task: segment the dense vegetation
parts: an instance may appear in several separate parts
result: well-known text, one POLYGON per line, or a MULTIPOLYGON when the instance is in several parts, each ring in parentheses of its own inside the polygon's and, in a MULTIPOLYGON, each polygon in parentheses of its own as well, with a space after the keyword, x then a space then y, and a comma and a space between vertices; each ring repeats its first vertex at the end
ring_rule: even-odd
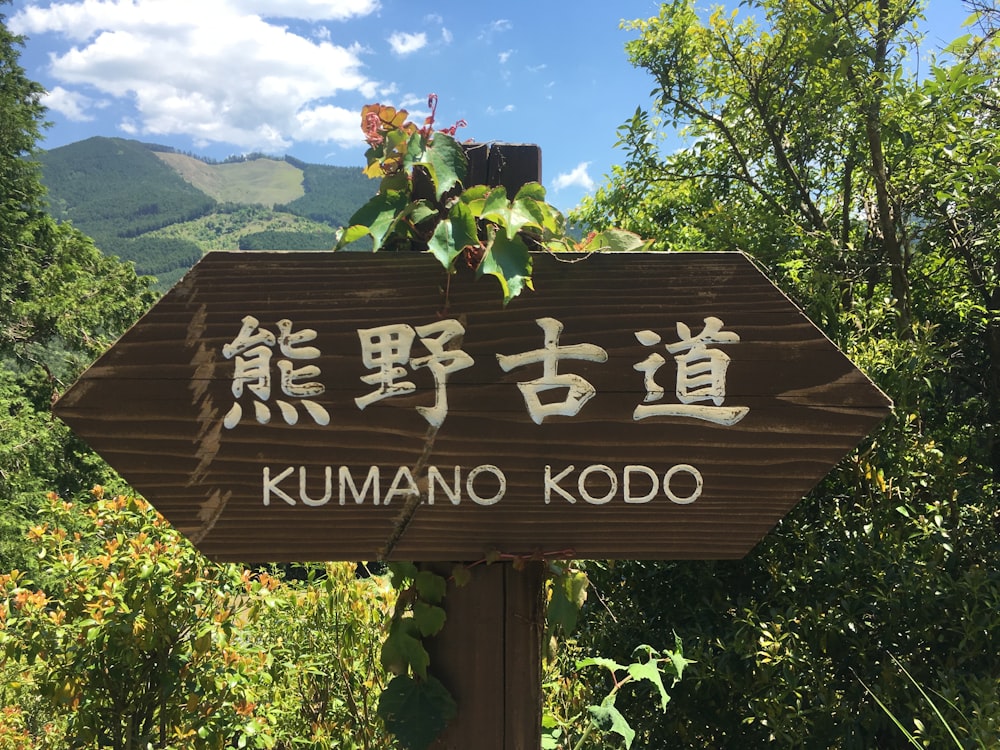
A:
POLYGON ((246 235, 239 240, 239 250, 330 250, 336 245, 337 235, 335 231, 299 232, 277 231, 270 230, 246 235))
POLYGON ((17 40, 0 25, 0 110, 4 119, 0 132, 0 437, 0 502, 0 567, 26 569, 35 565, 23 543, 23 534, 38 512, 40 494, 53 490, 71 495, 109 477, 107 469, 48 413, 52 398, 74 380, 79 371, 150 304, 152 297, 131 267, 103 255, 86 236, 69 224, 56 222, 47 213, 37 165, 30 160, 45 112, 39 103, 40 86, 27 79, 18 63, 17 40))
POLYGON ((337 227, 348 226, 349 219, 362 204, 375 193, 376 186, 363 172, 361 168, 308 164, 286 156, 286 161, 303 170, 303 185, 305 195, 286 205, 274 208, 337 227))
POLYGON ((1000 739, 1000 564, 997 557, 1000 475, 1000 70, 997 4, 978 0, 978 23, 917 77, 916 56, 928 54, 914 30, 921 4, 912 0, 758 0, 742 3, 738 16, 719 10, 704 18, 688 0, 671 0, 656 17, 630 25, 639 37, 627 46, 632 61, 656 81, 652 101, 620 129, 626 159, 577 217, 594 226, 616 223, 655 237, 674 250, 742 250, 750 252, 805 310, 896 402, 893 416, 801 504, 746 560, 736 563, 619 564, 600 578, 612 614, 594 609, 586 642, 599 649, 680 633, 698 663, 668 716, 648 715, 643 729, 650 746, 718 747, 901 747, 907 740, 875 697, 926 747, 956 746, 904 670, 931 695, 964 747, 995 747, 1000 739), (660 144, 679 129, 688 147, 660 144))

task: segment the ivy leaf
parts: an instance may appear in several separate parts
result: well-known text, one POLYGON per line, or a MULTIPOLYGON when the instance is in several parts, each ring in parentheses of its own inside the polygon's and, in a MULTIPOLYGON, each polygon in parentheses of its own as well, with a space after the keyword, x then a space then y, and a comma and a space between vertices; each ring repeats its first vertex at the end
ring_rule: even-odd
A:
POLYGON ((407 210, 407 214, 413 224, 416 225, 438 214, 437 210, 427 201, 421 200, 410 204, 407 210))
POLYGON ((411 562, 403 561, 396 561, 388 563, 388 568, 394 589, 403 589, 405 581, 416 578, 418 571, 416 565, 411 562))
POLYGON ((403 620, 394 620, 390 626, 389 632, 382 646, 380 654, 380 662, 385 669, 394 674, 405 674, 407 666, 421 679, 426 678, 430 658, 419 637, 419 629, 411 617, 403 620))
POLYGON ((518 191, 514 200, 530 199, 539 202, 544 202, 546 197, 546 192, 544 187, 538 182, 527 182, 518 191))
POLYGON ((457 714, 457 706, 447 689, 433 676, 421 681, 417 681, 408 676, 401 675, 394 677, 380 696, 377 712, 385 723, 387 729, 406 750, 426 750, 457 714))
POLYGON ((527 247, 519 237, 510 238, 504 233, 496 233, 496 230, 491 228, 487 251, 477 271, 478 277, 487 274, 495 276, 500 282, 503 293, 503 304, 505 305, 514 297, 521 293, 525 287, 532 288, 531 283, 532 259, 527 247))
POLYGON ((485 208, 487 196, 489 195, 491 188, 485 185, 475 185, 464 190, 459 198, 462 204, 468 206, 473 216, 477 218, 482 216, 485 208))
POLYGON ((454 138, 443 133, 435 133, 424 154, 424 163, 430 172, 435 184, 435 196, 438 200, 458 183, 466 180, 467 168, 467 160, 463 149, 454 138))
POLYGON ((514 199, 512 209, 531 216, 533 225, 546 232, 556 235, 564 234, 565 218, 556 208, 545 201, 546 192, 543 186, 536 182, 530 182, 521 187, 514 199))
MULTIPOLYGON (((554 580, 548 611, 549 626, 551 630, 561 629, 564 634, 569 635, 575 630, 580 610, 586 597, 587 578, 583 572, 577 573, 569 573, 554 580)), ((600 664, 595 660, 592 664, 600 664)), ((600 666, 608 666, 601 662, 600 666)))
POLYGON ((615 706, 616 692, 605 697, 600 706, 589 706, 588 709, 591 715, 592 722, 600 729, 604 731, 610 731, 618 734, 624 739, 625 747, 630 749, 636 734, 625 718, 615 706))
POLYGON ((405 193, 393 191, 384 194, 380 193, 376 195, 356 212, 349 221, 349 226, 338 243, 337 249, 367 234, 371 235, 374 241, 374 250, 379 249, 399 216, 408 205, 408 197, 405 193))
POLYGON ((454 260, 466 247, 479 245, 475 220, 471 210, 465 203, 457 202, 452 208, 448 218, 439 223, 428 245, 430 251, 447 270, 451 271, 454 260))
POLYGON ((417 601, 413 607, 413 620, 421 635, 427 637, 435 635, 441 631, 444 626, 446 619, 446 615, 445 610, 440 607, 421 601, 417 601))
POLYGON ((586 252, 602 250, 603 251, 628 252, 648 249, 652 241, 643 240, 639 235, 625 230, 617 229, 609 229, 594 235, 584 242, 579 249, 586 252))
POLYGON ((465 565, 461 563, 457 563, 453 566, 452 577, 457 587, 463 587, 471 581, 472 575, 471 570, 465 565))
POLYGON ((444 577, 427 570, 421 570, 416 576, 414 580, 414 584, 421 599, 432 604, 440 603, 443 599, 446 593, 447 581, 444 577))
POLYGON ((627 667, 609 658, 603 657, 591 657, 576 661, 576 668, 579 669, 590 666, 598 666, 606 669, 613 673, 619 671, 627 670, 627 667))
POLYGON ((460 254, 461 250, 455 242, 453 224, 449 218, 441 221, 435 229, 434 233, 428 243, 428 249, 441 264, 446 269, 450 272, 455 258, 460 254))
POLYGON ((509 202, 507 197, 506 190, 503 186, 492 187, 486 197, 485 203, 482 210, 482 218, 493 220, 499 224, 504 225, 509 212, 509 202))

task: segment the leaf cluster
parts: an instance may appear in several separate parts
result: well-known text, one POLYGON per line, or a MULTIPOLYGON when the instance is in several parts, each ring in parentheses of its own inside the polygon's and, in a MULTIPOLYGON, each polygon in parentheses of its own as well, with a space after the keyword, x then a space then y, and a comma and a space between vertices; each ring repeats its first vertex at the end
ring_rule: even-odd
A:
POLYGON ((389 563, 389 575, 398 595, 386 637, 382 645, 380 658, 383 668, 394 676, 380 696, 378 714, 385 723, 387 729, 407 750, 424 750, 434 741, 457 712, 455 701, 447 689, 428 669, 430 659, 422 639, 436 635, 444 626, 446 614, 441 605, 447 589, 447 579, 427 569, 419 569, 411 563, 389 563))
POLYGON ((381 249, 430 251, 450 275, 465 266, 478 276, 494 276, 500 285, 504 304, 532 285, 532 250, 558 251, 637 250, 648 246, 634 234, 618 230, 591 234, 580 244, 567 237, 565 217, 545 200, 545 188, 534 182, 524 185, 511 197, 503 186, 467 185, 468 161, 463 148, 454 138, 454 127, 435 133, 432 128, 437 98, 431 94, 432 113, 422 128, 407 120, 408 112, 377 104, 367 105, 362 112, 362 128, 369 144, 366 174, 381 181, 378 194, 354 215, 338 241, 337 250, 363 237, 372 237, 375 252, 381 249))

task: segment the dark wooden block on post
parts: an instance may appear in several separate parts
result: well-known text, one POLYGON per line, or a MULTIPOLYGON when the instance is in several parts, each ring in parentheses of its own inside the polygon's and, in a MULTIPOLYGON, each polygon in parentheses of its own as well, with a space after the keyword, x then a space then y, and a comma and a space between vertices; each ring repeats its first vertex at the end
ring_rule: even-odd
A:
POLYGON ((471 186, 481 184, 504 187, 509 197, 513 197, 524 184, 531 182, 541 182, 541 154, 540 147, 534 144, 482 143, 463 144, 469 165, 466 183, 471 186))

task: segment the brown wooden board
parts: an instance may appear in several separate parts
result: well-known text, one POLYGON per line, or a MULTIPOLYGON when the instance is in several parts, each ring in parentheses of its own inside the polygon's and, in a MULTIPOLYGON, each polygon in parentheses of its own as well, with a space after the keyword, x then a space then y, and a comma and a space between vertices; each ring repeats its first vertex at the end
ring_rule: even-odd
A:
POLYGON ((61 397, 54 410, 210 558, 237 561, 294 561, 346 559, 475 560, 491 553, 637 559, 734 558, 742 556, 889 412, 890 402, 744 255, 737 253, 619 253, 534 257, 535 288, 502 307, 496 280, 461 272, 449 281, 435 259, 421 253, 256 253, 209 253, 61 397), (579 412, 532 419, 519 383, 546 387, 541 404, 568 401, 567 377, 578 378, 579 412), (412 348, 395 363, 382 346, 391 332, 412 335, 412 348), (412 383, 414 390, 357 403, 379 390, 384 369, 391 384, 412 383), (448 407, 438 428, 430 409, 440 403, 442 383, 448 407), (717 424, 726 408, 743 414, 733 425, 717 424), (236 403, 243 413, 230 429, 223 422, 236 403), (607 354, 604 362, 577 358, 598 348, 607 354), (528 355, 503 367, 497 355, 528 355), (257 422, 256 409, 271 415, 267 424, 257 422), (281 320, 290 334, 282 352, 281 320), (709 384, 692 380, 701 366, 709 384), (714 318, 722 327, 705 340, 714 318), (640 404, 654 410, 637 420, 640 404), (283 385, 280 367, 293 371, 283 385), (660 400, 645 400, 659 386, 660 400), (720 376, 722 353, 730 360, 720 376))

